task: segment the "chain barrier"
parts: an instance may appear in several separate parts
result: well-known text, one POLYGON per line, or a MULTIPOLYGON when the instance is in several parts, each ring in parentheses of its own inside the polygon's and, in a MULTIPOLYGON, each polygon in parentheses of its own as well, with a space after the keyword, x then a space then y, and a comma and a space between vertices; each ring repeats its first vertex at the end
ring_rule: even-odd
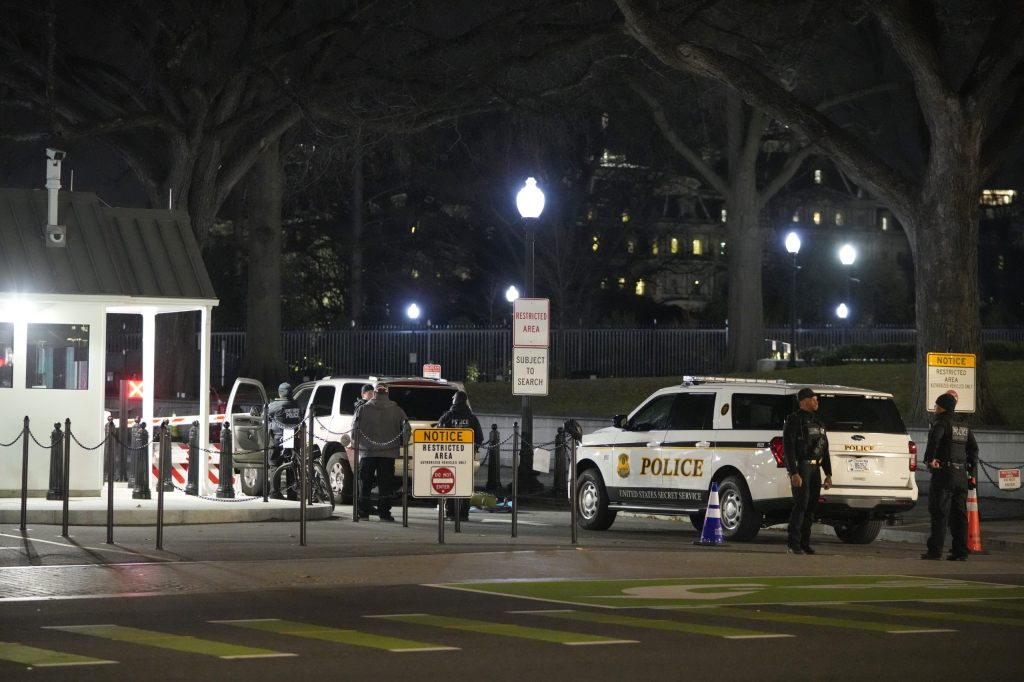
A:
POLYGON ((8 443, 0 443, 0 447, 9 447, 14 445, 20 441, 23 435, 23 431, 19 431, 18 436, 12 441, 8 443))
POLYGON ((75 443, 81 448, 87 451, 92 451, 96 450, 105 445, 110 437, 105 435, 98 445, 91 447, 85 446, 79 441, 75 435, 74 431, 72 429, 71 435, 72 441, 75 443))

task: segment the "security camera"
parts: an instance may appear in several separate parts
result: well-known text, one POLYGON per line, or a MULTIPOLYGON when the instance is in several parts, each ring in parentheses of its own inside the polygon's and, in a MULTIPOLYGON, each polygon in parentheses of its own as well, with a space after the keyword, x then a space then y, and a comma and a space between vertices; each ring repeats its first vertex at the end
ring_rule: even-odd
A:
POLYGON ((52 160, 57 161, 63 161, 67 153, 64 151, 52 148, 47 148, 47 157, 52 160))

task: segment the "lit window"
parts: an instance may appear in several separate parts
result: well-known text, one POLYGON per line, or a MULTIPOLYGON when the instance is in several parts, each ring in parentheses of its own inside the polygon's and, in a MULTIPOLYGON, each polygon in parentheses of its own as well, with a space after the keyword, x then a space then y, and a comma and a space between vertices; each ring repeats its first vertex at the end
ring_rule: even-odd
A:
POLYGON ((13 323, 9 322, 0 322, 0 388, 13 388, 13 363, 14 359, 13 348, 13 323))
POLYGON ((625 277, 619 277, 618 280, 618 285, 620 289, 624 287, 626 282, 625 277))
POLYGON ((657 240, 653 240, 651 244, 651 251, 652 255, 658 255, 659 253, 659 244, 657 240))
POLYGON ((887 216, 882 216, 881 219, 881 230, 886 231, 889 229, 888 219, 887 216))
POLYGON ((415 234, 417 230, 417 225, 412 225, 410 229, 410 234, 415 234))
POLYGON ((412 269, 410 274, 412 279, 417 279, 420 277, 420 273, 418 269, 412 269))
POLYGON ((721 255, 725 255, 726 249, 726 243, 725 241, 721 241, 719 245, 719 254, 721 255))
POLYGON ((727 210, 722 208, 721 213, 720 220, 723 224, 727 222, 727 210))
POLYGON ((626 223, 630 222, 630 215, 628 211, 629 210, 624 210, 621 214, 621 222, 626 223))
POLYGON ((820 225, 822 220, 822 217, 820 212, 816 211, 813 214, 813 223, 816 225, 820 225))
POLYGON ((703 254, 703 248, 702 243, 700 239, 694 239, 692 242, 692 254, 698 256, 703 254))
POLYGON ((638 279, 635 286, 635 294, 638 296, 643 296, 645 291, 645 283, 643 279, 638 279))
POLYGON ((592 221, 595 217, 595 213, 593 209, 588 209, 586 213, 586 218, 588 221, 592 221))
POLYGON ((845 222, 843 214, 840 212, 835 213, 835 224, 838 226, 842 226, 845 222))
POLYGON ((626 247, 627 253, 631 254, 635 253, 636 243, 634 239, 629 239, 626 243, 626 247))
POLYGON ((608 283, 609 284, 607 279, 602 279, 600 283, 600 288, 605 291, 608 287, 608 283))
MULTIPOLYGON (((1005 270, 1005 260, 1004 255, 1001 254, 997 256, 997 269, 1001 271, 1005 270)), ((0 349, 2 349, 2 342, 0 342, 0 349)), ((0 383, 0 387, 4 384, 0 383)))
POLYGON ((591 248, 593 252, 597 252, 599 248, 599 240, 598 236, 594 235, 592 238, 592 243, 591 248))
POLYGON ((89 354, 89 325, 51 324, 29 324, 27 331, 27 345, 28 351, 26 381, 26 388, 88 390, 89 354))
POLYGON ((670 250, 672 254, 678 253, 679 249, 679 242, 678 238, 672 237, 670 244, 670 250))
POLYGON ((981 204, 988 206, 1008 205, 1014 202, 1016 198, 1016 190, 982 190, 981 204))
POLYGON ((801 222, 800 221, 800 215, 799 211, 795 211, 792 216, 792 222, 797 223, 801 222))
POLYGON ((817 184, 821 184, 822 182, 822 172, 819 168, 814 171, 814 183, 817 184))

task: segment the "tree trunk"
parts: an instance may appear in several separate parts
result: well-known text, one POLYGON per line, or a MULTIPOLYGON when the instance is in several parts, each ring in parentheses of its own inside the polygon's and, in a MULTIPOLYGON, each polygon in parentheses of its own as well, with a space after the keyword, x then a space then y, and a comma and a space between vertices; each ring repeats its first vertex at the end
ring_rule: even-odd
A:
POLYGON ((729 265, 728 270, 728 322, 729 334, 726 355, 726 370, 733 372, 750 372, 756 370, 757 360, 761 356, 764 332, 762 281, 762 258, 764 245, 760 227, 758 198, 752 168, 733 174, 731 187, 734 191, 728 202, 726 253, 729 265))
POLYGON ((269 145, 251 171, 246 182, 245 202, 248 226, 248 256, 246 342, 241 374, 262 381, 265 386, 276 386, 287 374, 281 343, 281 293, 282 239, 281 211, 284 180, 280 157, 280 145, 276 141, 269 145))

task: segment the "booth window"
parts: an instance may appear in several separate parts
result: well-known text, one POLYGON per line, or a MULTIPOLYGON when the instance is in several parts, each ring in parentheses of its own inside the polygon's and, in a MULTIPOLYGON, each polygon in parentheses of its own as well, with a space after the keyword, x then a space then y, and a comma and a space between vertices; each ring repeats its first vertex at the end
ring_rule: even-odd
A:
POLYGON ((89 326, 77 324, 29 324, 27 328, 27 360, 26 388, 34 388, 80 390, 88 390, 89 354, 89 326))
POLYGON ((0 388, 13 388, 13 361, 14 357, 13 346, 13 323, 9 322, 0 322, 0 388))

